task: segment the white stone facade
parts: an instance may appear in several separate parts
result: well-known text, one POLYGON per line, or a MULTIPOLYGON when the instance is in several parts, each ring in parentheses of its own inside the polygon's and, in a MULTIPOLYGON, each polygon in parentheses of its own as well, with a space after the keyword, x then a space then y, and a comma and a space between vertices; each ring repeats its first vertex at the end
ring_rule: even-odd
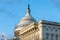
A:
POLYGON ((53 22, 49 21, 45 21, 45 20, 41 22, 40 21, 40 25, 42 22, 42 26, 38 26, 40 27, 40 31, 38 32, 42 33, 40 35, 41 38, 45 40, 60 40, 60 23, 53 22), (43 32, 41 32, 41 31, 42 31, 43 32), (41 35, 42 35, 42 36, 41 37, 41 35))

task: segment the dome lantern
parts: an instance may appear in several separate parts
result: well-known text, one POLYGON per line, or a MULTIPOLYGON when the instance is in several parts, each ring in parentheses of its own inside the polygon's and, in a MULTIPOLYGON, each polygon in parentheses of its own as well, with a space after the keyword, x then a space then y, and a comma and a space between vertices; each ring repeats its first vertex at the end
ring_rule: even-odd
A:
POLYGON ((28 9, 26 15, 27 16, 29 16, 31 11, 30 9, 30 5, 28 3, 28 9))

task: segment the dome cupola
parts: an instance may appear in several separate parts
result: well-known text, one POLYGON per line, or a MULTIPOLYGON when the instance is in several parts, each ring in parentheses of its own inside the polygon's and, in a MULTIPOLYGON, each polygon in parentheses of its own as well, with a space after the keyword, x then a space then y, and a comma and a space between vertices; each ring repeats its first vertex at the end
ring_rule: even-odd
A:
POLYGON ((32 17, 30 13, 31 13, 30 6, 28 3, 28 9, 26 15, 21 19, 20 23, 19 23, 17 28, 20 30, 25 27, 32 23, 32 22, 36 22, 36 20, 32 17))

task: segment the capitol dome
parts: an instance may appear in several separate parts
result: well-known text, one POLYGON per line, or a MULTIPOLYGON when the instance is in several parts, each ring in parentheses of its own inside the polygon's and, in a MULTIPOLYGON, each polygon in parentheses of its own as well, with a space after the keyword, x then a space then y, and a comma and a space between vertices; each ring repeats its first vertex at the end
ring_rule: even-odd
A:
POLYGON ((21 19, 20 23, 19 23, 17 28, 20 30, 25 27, 32 23, 32 22, 36 22, 36 20, 31 16, 30 11, 30 5, 28 5, 28 9, 26 15, 21 19))

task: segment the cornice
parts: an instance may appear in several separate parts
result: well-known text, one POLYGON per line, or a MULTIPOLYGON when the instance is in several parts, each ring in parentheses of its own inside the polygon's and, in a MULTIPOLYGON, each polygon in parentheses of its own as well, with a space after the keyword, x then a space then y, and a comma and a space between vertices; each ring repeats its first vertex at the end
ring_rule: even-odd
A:
POLYGON ((48 21, 44 20, 41 20, 41 22, 40 20, 38 24, 44 24, 56 26, 60 26, 60 23, 56 22, 48 21))

